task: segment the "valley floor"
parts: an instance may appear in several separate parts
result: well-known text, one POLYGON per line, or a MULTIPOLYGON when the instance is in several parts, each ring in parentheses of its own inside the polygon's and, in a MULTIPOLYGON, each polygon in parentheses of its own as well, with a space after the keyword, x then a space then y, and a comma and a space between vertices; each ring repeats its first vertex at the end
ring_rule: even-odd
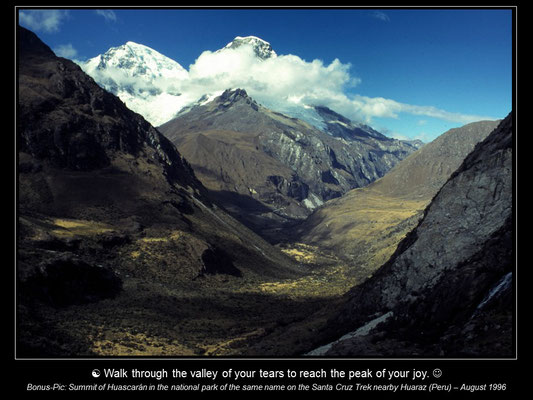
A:
MULTIPOLYGON (((228 290, 232 283, 224 282, 225 289, 215 290, 205 286, 218 278, 210 278, 206 285, 192 285, 188 290, 154 287, 148 283, 136 280, 127 281, 122 294, 115 299, 82 306, 73 306, 60 310, 49 308, 41 310, 42 326, 48 333, 53 332, 53 342, 68 354, 77 346, 76 353, 83 355, 114 356, 272 356, 290 356, 298 354, 298 349, 307 350, 314 333, 329 315, 320 312, 331 303, 331 299, 322 297, 313 298, 265 292, 262 284, 249 283, 236 290, 228 290), (298 329, 297 333, 289 336, 285 329, 298 329)), ((287 282, 279 282, 281 287, 287 282)))
MULTIPOLYGON (((84 254, 91 254, 95 262, 114 263, 116 272, 123 282, 122 289, 115 297, 85 304, 73 304, 66 306, 53 306, 35 299, 19 301, 18 316, 18 351, 21 356, 79 357, 104 356, 171 356, 178 357, 201 356, 298 356, 314 348, 319 340, 318 333, 340 301, 343 294, 357 283, 357 277, 336 258, 321 254, 316 248, 302 244, 282 247, 282 251, 296 260, 302 273, 283 279, 246 273, 241 277, 220 274, 210 275, 187 276, 185 267, 173 281, 171 258, 180 256, 167 250, 171 247, 175 248, 181 233, 177 231, 167 237, 147 235, 116 246, 112 251, 102 252, 94 246, 84 250, 84 254)), ((111 229, 104 224, 78 220, 54 220, 40 221, 22 218, 22 225, 32 226, 34 234, 30 243, 22 242, 19 251, 22 263, 31 263, 38 254, 40 260, 63 253, 49 243, 69 243, 70 236, 96 240, 111 229), (47 250, 37 250, 39 246, 43 247, 43 233, 46 229, 48 240, 47 250)))

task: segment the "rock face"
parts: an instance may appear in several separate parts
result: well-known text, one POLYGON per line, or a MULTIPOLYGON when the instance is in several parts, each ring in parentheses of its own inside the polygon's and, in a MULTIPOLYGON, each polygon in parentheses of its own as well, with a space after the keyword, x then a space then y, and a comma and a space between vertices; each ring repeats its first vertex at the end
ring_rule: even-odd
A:
POLYGON ((330 348, 326 354, 380 354, 467 355, 491 355, 512 356, 512 286, 509 282, 513 269, 513 238, 512 115, 509 115, 483 142, 479 144, 441 189, 427 208, 420 223, 400 244, 394 255, 368 280, 350 291, 344 310, 331 321, 332 327, 342 327, 345 332, 354 331, 386 313, 392 314, 369 334, 341 341, 330 348), (489 299, 494 302, 492 308, 487 306, 489 299))
POLYGON ((168 137, 191 164, 202 182, 223 205, 235 215, 239 215, 244 222, 261 231, 264 227, 304 218, 325 201, 342 195, 352 188, 364 186, 382 176, 403 158, 415 151, 416 147, 397 140, 387 138, 379 133, 360 135, 353 134, 347 139, 325 133, 300 120, 274 112, 256 102, 242 89, 226 91, 216 98, 193 107, 159 128, 168 137))

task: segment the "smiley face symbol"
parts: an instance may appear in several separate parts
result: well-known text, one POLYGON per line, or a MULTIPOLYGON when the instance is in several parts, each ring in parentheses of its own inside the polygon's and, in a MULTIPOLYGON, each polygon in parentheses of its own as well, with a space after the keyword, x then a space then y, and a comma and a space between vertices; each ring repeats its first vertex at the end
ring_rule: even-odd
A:
POLYGON ((98 378, 101 374, 99 370, 97 369, 93 369, 92 371, 92 375, 94 378, 98 378))
POLYGON ((440 378, 442 375, 442 370, 441 370, 438 368, 437 368, 433 370, 433 376, 436 378, 440 378))

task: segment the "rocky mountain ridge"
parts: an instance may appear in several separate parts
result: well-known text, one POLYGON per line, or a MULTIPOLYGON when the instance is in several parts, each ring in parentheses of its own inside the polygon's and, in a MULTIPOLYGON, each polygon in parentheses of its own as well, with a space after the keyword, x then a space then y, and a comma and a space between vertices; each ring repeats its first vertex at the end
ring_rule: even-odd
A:
POLYGON ((352 188, 364 186, 384 175, 392 167, 417 148, 401 141, 387 138, 376 132, 372 135, 353 135, 347 139, 329 135, 300 120, 272 111, 256 102, 242 89, 226 90, 218 97, 191 108, 173 120, 161 126, 160 130, 176 145, 193 166, 201 180, 228 209, 235 206, 236 195, 244 205, 233 210, 235 214, 243 215, 243 220, 253 224, 254 219, 259 225, 305 218, 310 212, 328 200, 342 195, 352 188), (229 202, 221 199, 228 194, 229 202))

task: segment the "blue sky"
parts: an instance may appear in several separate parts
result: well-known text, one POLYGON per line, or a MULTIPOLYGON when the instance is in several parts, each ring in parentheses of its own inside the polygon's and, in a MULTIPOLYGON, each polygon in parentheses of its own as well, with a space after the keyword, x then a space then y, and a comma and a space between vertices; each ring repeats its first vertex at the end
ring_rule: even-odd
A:
POLYGON ((33 31, 57 53, 80 60, 96 56, 113 47, 132 41, 146 45, 173 59, 188 69, 205 50, 214 51, 223 47, 236 36, 255 35, 269 42, 278 55, 295 55, 306 61, 321 60, 326 67, 336 60, 348 67, 350 84, 342 84, 343 95, 352 100, 346 107, 364 103, 365 107, 361 113, 373 127, 395 137, 416 138, 428 141, 447 130, 477 119, 496 119, 505 117, 511 111, 513 73, 512 10, 499 8, 477 9, 406 9, 402 8, 374 9, 363 8, 343 9, 67 9, 60 10, 46 9, 44 13, 19 8, 19 22, 33 31))

